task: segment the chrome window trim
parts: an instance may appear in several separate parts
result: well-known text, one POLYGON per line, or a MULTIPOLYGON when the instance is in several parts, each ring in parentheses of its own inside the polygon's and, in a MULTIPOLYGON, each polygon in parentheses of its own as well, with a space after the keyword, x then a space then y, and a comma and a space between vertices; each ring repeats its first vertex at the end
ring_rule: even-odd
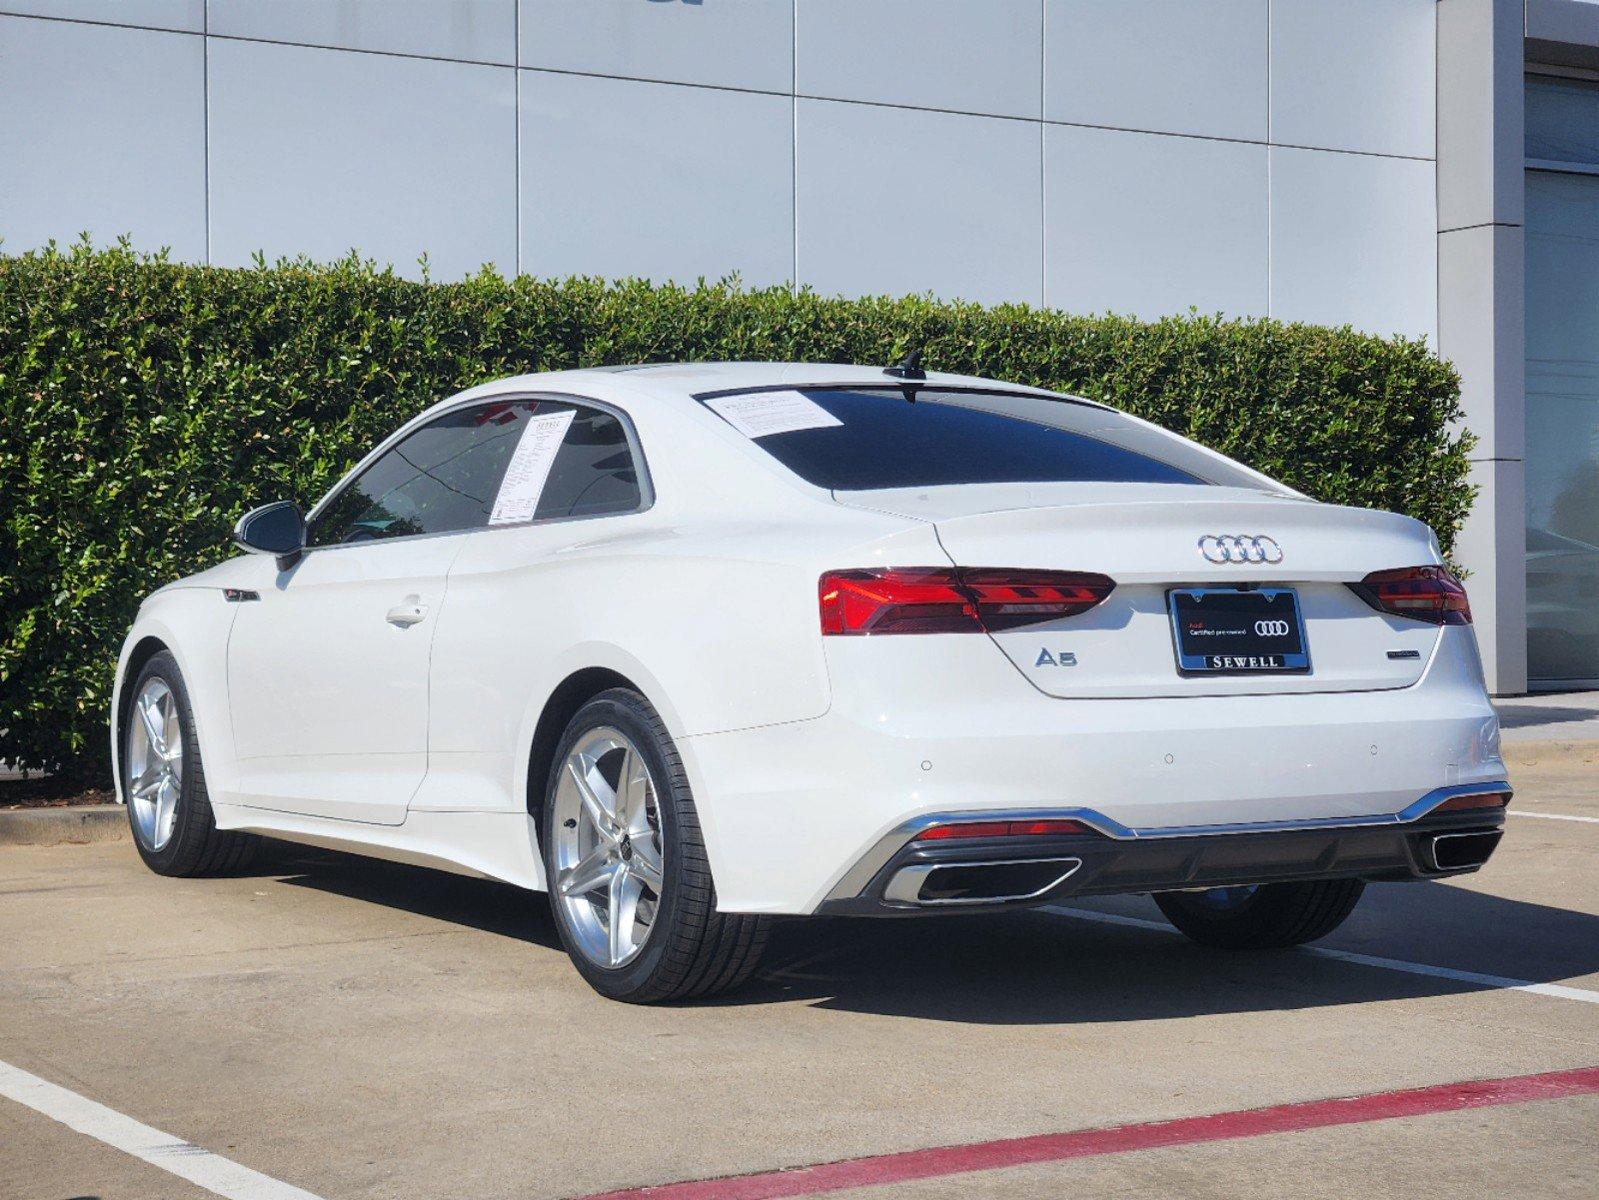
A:
POLYGON ((478 396, 421 413, 391 433, 334 484, 304 517, 308 536, 318 516, 344 489, 354 483, 374 463, 407 436, 437 420, 461 410, 491 404, 522 400, 551 401, 595 409, 616 417, 622 426, 639 481, 640 503, 635 508, 609 513, 541 518, 470 528, 304 547, 304 554, 417 541, 432 538, 461 536, 492 531, 639 515, 653 507, 656 499, 649 467, 635 426, 628 412, 610 403, 572 393, 516 390, 478 396))
POLYGON ((853 864, 827 894, 824 901, 857 898, 878 872, 923 830, 936 825, 989 821, 1072 819, 1116 841, 1129 841, 1288 832, 1335 828, 1359 828, 1407 824, 1424 817, 1446 801, 1464 796, 1513 794, 1508 781, 1500 780, 1435 788, 1397 812, 1356 816, 1289 819, 1285 820, 1161 827, 1130 828, 1095 810, 1082 807, 1000 809, 929 813, 908 819, 883 836, 853 864))

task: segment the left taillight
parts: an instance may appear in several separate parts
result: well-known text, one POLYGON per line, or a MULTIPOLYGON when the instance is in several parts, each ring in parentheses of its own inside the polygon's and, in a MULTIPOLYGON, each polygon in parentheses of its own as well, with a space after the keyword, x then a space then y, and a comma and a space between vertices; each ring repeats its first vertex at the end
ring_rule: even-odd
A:
POLYGON ((998 632, 1080 614, 1102 602, 1115 587, 1113 579, 1095 573, 1017 569, 912 567, 829 571, 818 581, 821 633, 835 636, 921 633, 998 632))
POLYGON ((1465 587, 1444 567, 1429 565, 1373 572, 1358 583, 1348 585, 1378 611, 1439 625, 1468 625, 1473 621, 1465 587))

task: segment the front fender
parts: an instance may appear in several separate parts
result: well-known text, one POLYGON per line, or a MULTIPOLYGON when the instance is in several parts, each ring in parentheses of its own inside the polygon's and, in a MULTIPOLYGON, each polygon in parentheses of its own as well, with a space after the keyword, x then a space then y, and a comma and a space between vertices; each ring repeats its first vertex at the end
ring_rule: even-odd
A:
POLYGON ((226 643, 238 608, 225 599, 221 587, 177 587, 164 588, 144 601, 119 653, 109 721, 115 793, 119 803, 126 803, 121 762, 123 691, 130 684, 129 667, 136 660, 142 664, 155 642, 175 657, 189 696, 195 730, 204 756, 208 788, 213 795, 226 795, 236 777, 232 732, 227 699, 226 643))

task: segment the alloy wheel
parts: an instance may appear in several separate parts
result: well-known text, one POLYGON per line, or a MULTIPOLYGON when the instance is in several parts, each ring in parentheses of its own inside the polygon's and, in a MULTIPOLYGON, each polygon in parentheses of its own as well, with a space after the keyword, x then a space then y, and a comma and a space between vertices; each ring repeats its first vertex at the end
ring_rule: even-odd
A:
POLYGON ((563 762, 553 801, 553 894, 583 955, 598 966, 615 969, 632 960, 643 949, 657 920, 664 883, 664 852, 657 787, 647 764, 635 744, 616 728, 604 727, 586 731, 563 762))
POLYGON ((172 837, 182 787, 183 761, 183 736, 176 696, 161 677, 151 677, 133 702, 128 743, 126 792, 140 840, 151 851, 161 851, 172 837))

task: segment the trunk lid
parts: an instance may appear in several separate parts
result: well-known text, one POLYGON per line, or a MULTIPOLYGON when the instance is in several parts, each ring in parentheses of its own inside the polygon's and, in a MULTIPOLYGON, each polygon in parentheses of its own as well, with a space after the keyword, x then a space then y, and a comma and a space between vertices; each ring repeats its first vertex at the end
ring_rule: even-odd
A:
MULTIPOLYGON (((1086 614, 995 634, 992 640, 1026 678, 1046 694, 1063 698, 1108 698, 1378 690, 1409 686, 1420 678, 1440 637, 1440 627, 1378 612, 1347 586, 1373 571, 1441 562, 1436 543, 1426 525, 1396 514, 1318 504, 1293 495, 1202 485, 1089 484, 1003 485, 838 493, 839 502, 932 521, 942 546, 956 565, 1090 571, 1110 576, 1118 585, 1108 599, 1086 614), (1169 593, 1173 588, 1234 588, 1293 589, 1302 621, 1310 668, 1302 673, 1186 674, 1179 670, 1169 593), (1279 561, 1214 562, 1200 551, 1200 539, 1227 535, 1270 538, 1267 554, 1279 561)), ((1209 542, 1212 559, 1222 551, 1209 542)))

